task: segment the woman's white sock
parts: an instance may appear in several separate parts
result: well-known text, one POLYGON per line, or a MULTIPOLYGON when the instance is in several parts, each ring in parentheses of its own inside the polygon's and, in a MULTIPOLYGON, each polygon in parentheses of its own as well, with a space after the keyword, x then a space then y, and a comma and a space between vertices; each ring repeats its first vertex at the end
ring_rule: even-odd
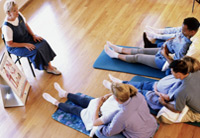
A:
POLYGON ((51 95, 47 93, 43 93, 43 95, 42 95, 45 100, 53 104, 54 105, 56 105, 57 101, 56 99, 51 96, 51 95))
POLYGON ((54 87, 58 92, 58 94, 60 98, 66 98, 67 96, 67 92, 61 88, 59 84, 56 82, 54 83, 54 87))
POLYGON ((108 75, 110 79, 111 80, 116 83, 122 83, 123 81, 119 79, 114 77, 110 74, 108 75))
POLYGON ((119 47, 115 45, 108 41, 106 42, 108 47, 111 47, 114 51, 118 53, 122 53, 122 47, 119 47))
POLYGON ((118 56, 119 54, 112 50, 106 45, 105 44, 104 49, 107 55, 111 57, 112 58, 118 58, 118 56))
POLYGON ((103 80, 103 84, 107 89, 111 90, 111 82, 110 82, 107 80, 103 80))

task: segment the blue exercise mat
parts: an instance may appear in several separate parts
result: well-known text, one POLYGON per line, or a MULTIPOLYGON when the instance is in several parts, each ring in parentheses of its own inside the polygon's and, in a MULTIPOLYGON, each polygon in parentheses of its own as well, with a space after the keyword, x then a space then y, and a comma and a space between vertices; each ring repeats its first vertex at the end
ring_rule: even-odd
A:
MULTIPOLYGON (((140 76, 135 76, 130 80, 133 81, 137 82, 146 81, 152 81, 150 82, 154 81, 158 81, 157 80, 144 77, 140 76)), ((188 122, 185 124, 190 124, 191 125, 200 127, 200 123, 198 122, 188 122)), ((156 115, 157 115, 158 111, 156 111, 152 109, 149 107, 150 109, 151 114, 156 115)), ((142 93, 147 93, 145 92, 141 92, 143 91, 147 91, 145 90, 138 90, 142 93)))
MULTIPOLYGON (((165 76, 165 72, 161 72, 160 70, 152 68, 148 66, 138 63, 129 63, 122 61, 118 59, 113 59, 108 56, 105 52, 104 49, 97 59, 94 64, 93 67, 97 69, 101 69, 115 71, 128 73, 140 75, 149 76, 149 77, 162 78, 165 76)), ((129 47, 123 46, 121 47, 132 48, 138 48, 136 47, 129 47)))
MULTIPOLYGON (((85 134, 89 136, 90 132, 91 131, 87 131, 85 127, 83 122, 82 122, 81 118, 75 115, 68 113, 61 111, 63 110, 58 109, 57 110, 52 116, 52 118, 61 123, 76 130, 85 134)), ((81 93, 76 93, 79 95, 93 99, 93 98, 88 96, 81 93)), ((67 104, 74 105, 74 103, 70 101, 66 101, 67 104)))

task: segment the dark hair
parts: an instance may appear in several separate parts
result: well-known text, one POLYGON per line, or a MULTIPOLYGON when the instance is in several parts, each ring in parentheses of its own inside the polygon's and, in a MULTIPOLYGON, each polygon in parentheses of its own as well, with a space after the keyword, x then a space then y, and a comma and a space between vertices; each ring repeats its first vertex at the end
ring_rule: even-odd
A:
POLYGON ((193 30, 197 31, 199 27, 199 22, 196 18, 192 17, 187 17, 189 18, 185 18, 183 23, 185 26, 186 24, 189 30, 193 30))
POLYGON ((177 72, 184 74, 185 76, 188 72, 188 67, 185 61, 181 60, 174 60, 174 62, 173 60, 169 66, 172 70, 173 69, 174 72, 177 73, 179 73, 177 72))

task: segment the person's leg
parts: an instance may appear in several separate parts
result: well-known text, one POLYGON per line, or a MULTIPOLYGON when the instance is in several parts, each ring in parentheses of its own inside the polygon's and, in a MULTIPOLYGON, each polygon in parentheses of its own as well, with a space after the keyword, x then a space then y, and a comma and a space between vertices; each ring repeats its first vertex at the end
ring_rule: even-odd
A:
POLYGON ((79 117, 80 117, 80 114, 83 109, 83 108, 79 106, 71 105, 64 103, 59 103, 58 106, 58 108, 67 113, 70 113, 75 115, 79 117))
POLYGON ((105 46, 105 51, 109 57, 110 56, 112 58, 117 58, 124 61, 132 63, 139 63, 144 64, 151 67, 155 68, 159 69, 158 68, 155 62, 155 56, 158 51, 161 48, 150 48, 136 49, 132 48, 131 51, 131 55, 125 55, 117 53, 113 50, 112 50, 107 46, 105 46), (137 54, 140 53, 142 54, 137 54))
POLYGON ((42 95, 45 100, 53 104, 54 105, 58 106, 59 102, 49 94, 47 93, 43 93, 43 95, 42 95))
POLYGON ((68 100, 69 100, 73 102, 73 103, 82 107, 83 108, 87 108, 91 100, 91 98, 84 97, 80 95, 70 93, 69 92, 67 96, 68 100))
POLYGON ((137 89, 144 90, 148 90, 152 91, 153 90, 153 86, 155 82, 145 81, 141 82, 129 81, 123 81, 124 84, 129 84, 137 88, 137 89))
POLYGON ((145 28, 149 31, 159 34, 163 34, 165 30, 166 29, 160 29, 154 28, 150 26, 145 26, 145 28))
POLYGON ((104 135, 101 133, 99 128, 98 128, 95 133, 95 135, 99 138, 125 138, 125 136, 121 133, 108 137, 104 135))
POLYGON ((157 44, 153 44, 147 37, 145 32, 144 31, 143 36, 144 48, 156 48, 157 46, 157 44))
POLYGON ((174 123, 163 116, 161 115, 158 119, 158 121, 162 122, 166 124, 172 124, 174 123))
POLYGON ((61 72, 57 70, 54 66, 51 65, 51 62, 49 62, 47 67, 44 68, 46 68, 46 72, 49 73, 56 75, 61 75, 61 72))
POLYGON ((61 88, 59 84, 56 82, 54 83, 54 87, 58 92, 58 94, 60 98, 66 98, 68 94, 68 92, 61 88))
POLYGON ((134 55, 129 55, 123 56, 119 55, 119 59, 123 60, 130 63, 139 63, 149 66, 153 68, 159 69, 156 64, 155 59, 155 55, 149 55, 141 54, 138 54, 134 55))
POLYGON ((58 108, 67 113, 70 113, 78 116, 79 118, 80 116, 80 114, 83 108, 82 108, 78 106, 70 105, 65 103, 61 103, 59 102, 49 94, 47 93, 43 93, 43 95, 42 95, 45 100, 53 104, 54 105, 58 106, 58 108))
POLYGON ((156 55, 157 53, 160 49, 161 48, 141 48, 139 49, 133 49, 131 50, 131 54, 129 55, 143 54, 152 55, 156 55))
POLYGON ((154 39, 168 40, 169 39, 175 37, 175 34, 158 34, 150 31, 146 31, 148 37, 150 37, 154 39))
POLYGON ((65 97, 69 99, 67 100, 69 100, 76 104, 77 105, 78 105, 84 108, 88 108, 87 107, 91 99, 86 97, 85 97, 75 94, 70 93, 62 89, 58 83, 54 83, 54 87, 58 92, 58 94, 60 98, 64 98, 65 97))
POLYGON ((181 122, 200 122, 200 113, 196 113, 189 109, 185 116, 182 118, 181 122))
POLYGON ((105 87, 106 88, 110 90, 111 90, 111 82, 110 82, 107 80, 103 80, 103 84, 105 87))

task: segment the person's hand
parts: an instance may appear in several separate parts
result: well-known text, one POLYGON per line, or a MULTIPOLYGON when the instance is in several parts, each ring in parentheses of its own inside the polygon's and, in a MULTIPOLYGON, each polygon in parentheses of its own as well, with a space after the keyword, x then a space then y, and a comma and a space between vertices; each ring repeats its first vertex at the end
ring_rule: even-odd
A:
POLYGON ((27 43, 26 43, 25 47, 30 51, 34 50, 36 48, 33 44, 27 43))
POLYGON ((166 105, 166 103, 164 97, 161 95, 160 94, 159 101, 162 105, 166 105))
POLYGON ((166 45, 164 45, 161 49, 161 54, 164 56, 168 56, 169 52, 166 45))
POLYGON ((165 40, 168 41, 172 40, 176 37, 172 37, 172 38, 165 40))
POLYGON ((165 101, 169 101, 170 99, 170 97, 166 94, 160 93, 160 94, 164 99, 165 101))
POLYGON ((35 35, 33 35, 33 39, 35 42, 39 42, 43 40, 43 38, 39 36, 35 35))

